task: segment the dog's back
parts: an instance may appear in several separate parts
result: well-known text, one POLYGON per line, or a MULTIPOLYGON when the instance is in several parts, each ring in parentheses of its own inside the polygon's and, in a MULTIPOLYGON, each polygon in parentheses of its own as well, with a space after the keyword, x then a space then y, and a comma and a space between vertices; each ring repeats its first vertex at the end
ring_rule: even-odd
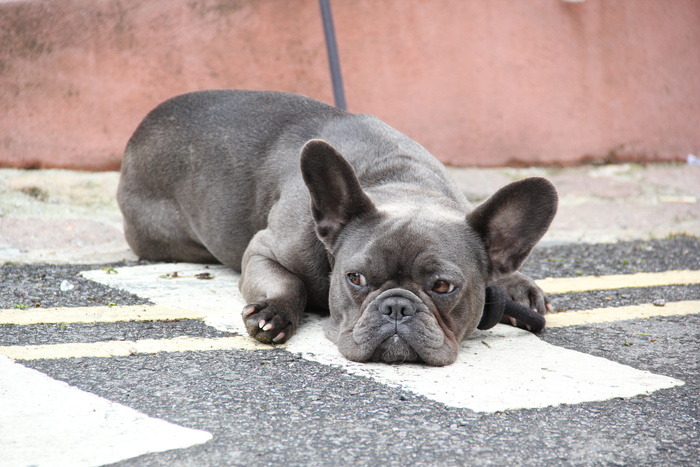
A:
MULTIPOLYGON (((372 116, 350 114, 312 99, 288 93, 232 90, 213 90, 185 94, 166 101, 149 113, 136 130, 126 147, 117 199, 124 216, 126 237, 133 250, 143 259, 201 262, 220 262, 239 270, 243 251, 255 233, 267 226, 269 210, 283 197, 309 199, 300 175, 299 156, 302 146, 311 139, 322 138, 334 145, 353 166, 364 186, 371 191, 372 185, 386 185, 388 177, 403 183, 410 181, 459 203, 465 202, 461 194, 445 174, 442 165, 416 143, 372 116)), ((307 209, 309 204, 295 201, 282 208, 292 210, 307 209)), ((290 212, 290 222, 304 222, 299 213, 290 212)))

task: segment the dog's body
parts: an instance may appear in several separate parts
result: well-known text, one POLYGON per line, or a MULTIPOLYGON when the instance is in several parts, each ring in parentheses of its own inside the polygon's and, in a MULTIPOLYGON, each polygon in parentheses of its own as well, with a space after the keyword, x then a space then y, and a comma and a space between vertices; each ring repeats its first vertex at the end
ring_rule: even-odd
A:
POLYGON ((419 361, 441 366, 455 361, 461 340, 474 330, 482 316, 485 286, 499 280, 512 297, 544 313, 546 297, 533 282, 516 271, 548 227, 556 210, 556 191, 544 179, 529 179, 509 185, 470 213, 466 199, 437 160, 415 142, 370 115, 352 115, 308 98, 277 92, 231 91, 205 91, 178 96, 160 105, 145 118, 128 143, 117 197, 125 219, 125 235, 133 250, 143 259, 200 262, 219 262, 241 272, 240 288, 248 304, 243 313, 248 332, 262 342, 283 342, 293 334, 306 308, 331 310, 325 334, 352 360, 419 361))

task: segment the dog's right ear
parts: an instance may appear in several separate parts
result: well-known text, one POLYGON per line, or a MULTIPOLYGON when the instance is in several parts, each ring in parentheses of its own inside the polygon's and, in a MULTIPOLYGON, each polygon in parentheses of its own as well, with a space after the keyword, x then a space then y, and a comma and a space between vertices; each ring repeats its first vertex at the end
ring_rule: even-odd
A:
POLYGON ((311 207, 318 237, 328 248, 332 247, 342 229, 354 218, 364 213, 374 210, 374 204, 362 189, 354 171, 348 162, 329 144, 322 140, 311 140, 305 144, 301 152, 301 170, 304 181, 311 195, 311 207))

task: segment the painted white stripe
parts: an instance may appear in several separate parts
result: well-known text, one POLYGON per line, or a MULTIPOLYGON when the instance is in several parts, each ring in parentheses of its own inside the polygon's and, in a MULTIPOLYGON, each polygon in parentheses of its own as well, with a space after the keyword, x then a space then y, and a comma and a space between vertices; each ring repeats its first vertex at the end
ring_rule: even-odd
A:
POLYGON ((446 367, 431 367, 413 364, 358 363, 347 361, 330 341, 318 339, 322 332, 321 319, 300 327, 298 335, 288 343, 287 350, 301 353, 304 358, 330 365, 337 365, 354 374, 369 377, 393 387, 399 387, 454 407, 466 408, 479 412, 491 412, 607 400, 620 397, 631 397, 685 384, 680 380, 639 370, 601 358, 548 344, 531 333, 506 325, 498 325, 489 331, 478 331, 463 343, 458 362, 446 367))
POLYGON ((110 322, 135 321, 166 321, 184 319, 203 319, 205 315, 194 310, 185 310, 155 305, 140 305, 138 306, 110 306, 49 308, 23 310, 9 309, 0 309, 0 325, 9 324, 25 325, 42 324, 110 322))
POLYGON ((238 289, 238 275, 226 267, 219 265, 205 265, 186 263, 169 263, 165 264, 146 265, 119 269, 117 274, 107 274, 101 270, 86 271, 81 273, 83 277, 113 287, 124 290, 149 299, 155 303, 177 309, 192 310, 203 313, 205 323, 220 330, 238 333, 242 335, 248 334, 243 325, 240 314, 244 305, 244 300, 238 289), (203 281, 195 277, 202 273, 209 273, 212 279, 203 281), (170 279, 163 277, 174 272, 178 272, 178 278, 170 279))
POLYGON ((0 466, 93 466, 111 463, 149 453, 184 448, 204 443, 212 438, 211 433, 186 428, 152 418, 122 405, 111 402, 53 379, 39 372, 22 366, 0 355, 0 466))
MULTIPOLYGON (((508 326, 498 326, 492 330, 476 334, 464 343, 457 363, 443 368, 406 364, 398 365, 354 363, 341 356, 336 347, 323 336, 323 319, 309 314, 287 346, 288 351, 301 353, 304 358, 326 364, 337 365, 352 373, 369 377, 386 384, 402 388, 452 406, 487 412, 558 405, 632 396, 684 384, 678 380, 638 370, 597 357, 549 345, 530 333, 508 326)), ((211 281, 197 281, 192 275, 204 271, 203 266, 179 263, 119 268, 119 273, 107 275, 98 270, 82 274, 87 278, 132 292, 162 305, 194 309, 207 315, 205 322, 217 328, 246 335, 239 312, 245 304, 237 289, 238 275, 220 266, 208 269, 216 278, 211 281), (158 277, 176 271, 187 274, 187 278, 166 280, 158 277)))
POLYGON ((72 343, 31 346, 0 346, 0 354, 18 360, 53 359, 93 357, 107 357, 126 356, 140 354, 151 354, 161 352, 178 352, 240 349, 251 350, 265 350, 273 348, 252 339, 239 336, 212 338, 185 337, 166 339, 147 339, 135 341, 107 341, 91 343, 72 343))
POLYGON ((665 316, 697 314, 700 313, 700 301, 685 301, 683 302, 669 302, 662 306, 656 306, 652 304, 645 304, 632 306, 618 307, 611 307, 589 310, 584 310, 547 314, 546 319, 548 328, 562 327, 598 323, 609 322, 665 316))
POLYGON ((572 278, 548 278, 535 281, 547 294, 558 294, 574 292, 582 292, 598 290, 607 290, 637 287, 650 287, 674 285, 700 284, 700 271, 685 270, 645 273, 599 276, 584 276, 572 278))

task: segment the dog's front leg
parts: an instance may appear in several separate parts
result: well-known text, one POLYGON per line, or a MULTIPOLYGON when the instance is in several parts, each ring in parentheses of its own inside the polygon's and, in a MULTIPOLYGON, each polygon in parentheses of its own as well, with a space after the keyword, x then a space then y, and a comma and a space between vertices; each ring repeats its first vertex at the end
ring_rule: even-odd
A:
MULTIPOLYGON (((552 309, 551 301, 544 291, 529 277, 517 271, 501 277, 489 284, 495 285, 501 288, 506 294, 508 298, 530 309, 543 315, 552 309)), ((501 322, 505 323, 509 323, 519 327, 526 327, 524 323, 519 323, 513 317, 504 316, 501 322)))
POLYGON ((267 344, 282 343, 289 339, 296 330, 306 305, 307 295, 303 281, 292 272, 280 264, 275 253, 275 238, 269 230, 262 230, 252 239, 245 252, 242 263, 242 271, 239 287, 248 304, 243 309, 243 320, 250 335, 259 341, 267 344))

